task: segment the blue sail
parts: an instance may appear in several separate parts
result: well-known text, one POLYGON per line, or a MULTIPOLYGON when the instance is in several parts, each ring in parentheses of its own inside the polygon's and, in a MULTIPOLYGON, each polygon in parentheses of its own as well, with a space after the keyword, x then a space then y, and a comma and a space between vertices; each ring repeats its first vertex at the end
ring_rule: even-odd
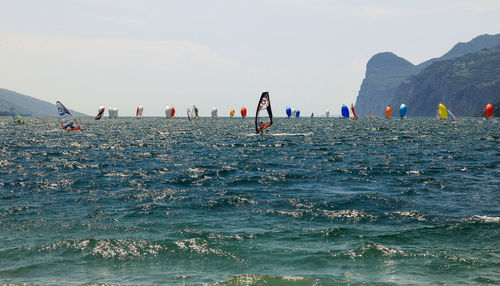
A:
POLYGON ((348 107, 344 104, 341 109, 341 113, 344 118, 349 118, 349 111, 348 107))
POLYGON ((401 104, 399 111, 400 113, 400 117, 402 118, 406 116, 407 112, 407 106, 405 104, 401 104))

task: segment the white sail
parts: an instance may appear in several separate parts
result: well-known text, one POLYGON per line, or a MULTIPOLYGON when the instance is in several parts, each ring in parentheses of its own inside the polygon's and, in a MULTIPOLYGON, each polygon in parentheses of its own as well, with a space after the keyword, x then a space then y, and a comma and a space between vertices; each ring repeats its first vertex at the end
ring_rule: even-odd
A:
POLYGON ((59 115, 62 128, 67 131, 80 130, 80 125, 78 121, 61 102, 57 101, 56 103, 59 115))
POLYGON ((109 118, 114 119, 112 118, 117 118, 118 116, 118 108, 114 107, 110 107, 109 106, 108 111, 109 118))
POLYGON ((452 110, 448 109, 448 113, 450 117, 453 122, 457 122, 458 121, 457 119, 451 111, 452 110))
POLYGON ((217 118, 218 116, 218 111, 216 107, 213 107, 212 110, 211 114, 212 118, 217 118))

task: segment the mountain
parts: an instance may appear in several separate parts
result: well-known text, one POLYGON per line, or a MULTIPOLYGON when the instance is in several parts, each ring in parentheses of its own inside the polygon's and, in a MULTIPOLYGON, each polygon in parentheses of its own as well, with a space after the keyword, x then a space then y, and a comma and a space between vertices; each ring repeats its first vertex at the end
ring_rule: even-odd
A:
MULTIPOLYGON (((0 88, 0 115, 10 115, 10 107, 14 106, 18 112, 22 115, 37 116, 58 116, 57 108, 55 104, 40 100, 33 97, 22 94, 9 90, 0 88)), ((71 110, 70 110, 73 115, 78 116, 87 116, 85 114, 71 110)))
POLYGON ((497 49, 485 49, 456 58, 448 60, 436 61, 416 75, 408 78, 399 85, 388 105, 397 108, 402 102, 408 106, 408 116, 435 116, 438 104, 442 103, 457 116, 474 116, 489 103, 500 101, 500 45, 497 49))
POLYGON ((384 114, 386 105, 391 98, 393 93, 402 81, 411 75, 416 73, 416 66, 404 59, 389 52, 380 53, 372 57, 367 64, 365 78, 362 83, 355 105, 358 115, 367 115, 371 110, 375 116, 381 116, 384 114))
POLYGON ((415 75, 431 65, 435 62, 454 58, 462 56, 468 53, 476 52, 482 49, 490 49, 500 45, 500 34, 495 35, 482 35, 477 37, 466 43, 458 43, 449 51, 441 57, 431 59, 418 65, 414 65, 402 58, 388 52, 376 54, 368 61, 366 71, 365 78, 362 83, 355 105, 356 109, 360 115, 367 115, 371 110, 375 116, 383 116, 385 113, 385 108, 393 96, 395 91, 402 82, 410 76, 415 75))

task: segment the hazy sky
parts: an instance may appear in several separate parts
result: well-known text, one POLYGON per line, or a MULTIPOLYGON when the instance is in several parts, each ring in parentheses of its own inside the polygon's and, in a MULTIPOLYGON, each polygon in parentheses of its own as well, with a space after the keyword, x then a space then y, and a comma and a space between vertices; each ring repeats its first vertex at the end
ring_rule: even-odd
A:
POLYGON ((339 1, 329 0, 160 0, 156 1, 100 0, 0 0, 0 87, 9 89, 52 102, 60 100, 68 107, 93 116, 100 105, 118 107, 121 115, 133 115, 138 104, 144 105, 144 116, 163 116, 165 105, 174 105, 178 115, 185 116, 185 109, 196 103, 202 116, 208 116, 213 105, 219 108, 219 116, 227 116, 231 108, 239 109, 244 106, 254 114, 260 92, 269 90, 274 113, 283 117, 285 106, 298 107, 303 115, 320 114, 327 108, 334 114, 340 113, 340 105, 354 103, 364 75, 366 62, 377 52, 391 51, 415 64, 443 54, 458 42, 466 42, 479 35, 500 33, 500 1, 496 0, 339 1))

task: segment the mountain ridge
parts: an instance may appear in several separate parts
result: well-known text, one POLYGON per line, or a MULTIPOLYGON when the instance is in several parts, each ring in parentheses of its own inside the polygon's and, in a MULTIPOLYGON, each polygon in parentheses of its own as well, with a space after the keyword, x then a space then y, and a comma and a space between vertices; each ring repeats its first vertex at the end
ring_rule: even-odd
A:
POLYGON ((394 94, 401 84, 410 77, 418 74, 431 65, 436 62, 451 59, 462 56, 466 54, 476 52, 484 48, 488 49, 500 45, 500 34, 492 35, 484 34, 474 38, 468 42, 455 44, 449 51, 442 56, 437 58, 433 58, 417 65, 413 65, 408 61, 392 53, 388 52, 380 53, 376 54, 368 61, 365 76, 361 85, 356 101, 356 109, 360 115, 366 115, 370 112, 377 116, 383 116, 388 103, 392 101, 394 94), (381 55, 389 54, 388 53, 399 59, 397 65, 400 69, 394 69, 392 60, 388 60, 380 64, 381 55), (403 62, 409 63, 412 65, 402 65, 403 62), (372 65, 376 62, 377 66, 372 65))
MULTIPOLYGON (((57 106, 49 102, 38 99, 34 97, 19 93, 8 89, 0 88, 0 114, 5 115, 11 115, 10 108, 13 105, 19 113, 24 116, 55 116, 59 116, 57 110, 57 106)), ((89 116, 85 114, 71 109, 70 110, 71 113, 76 116, 89 116)))
POLYGON ((416 75, 411 76, 403 81, 397 88, 387 105, 397 107, 404 102, 408 107, 408 116, 435 116, 438 103, 443 103, 447 108, 451 109, 456 116, 474 116, 484 108, 486 104, 500 102, 500 46, 493 49, 484 49, 474 53, 469 53, 460 57, 441 61, 436 61, 416 75))

